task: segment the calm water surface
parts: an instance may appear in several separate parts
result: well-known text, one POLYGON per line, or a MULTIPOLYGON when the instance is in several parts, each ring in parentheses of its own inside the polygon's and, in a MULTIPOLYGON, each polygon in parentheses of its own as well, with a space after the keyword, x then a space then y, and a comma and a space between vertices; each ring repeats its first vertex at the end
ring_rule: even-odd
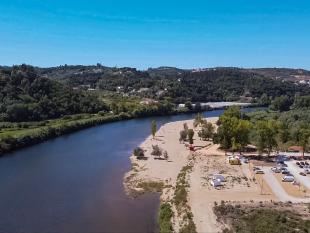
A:
MULTIPOLYGON (((122 180, 124 175, 130 168, 129 156, 134 147, 138 146, 150 133, 150 123, 154 118, 159 125, 172 121, 192 119, 194 115, 188 114, 175 116, 156 117, 144 119, 137 119, 106 124, 81 131, 21 150, 4 157, 0 158, 0 232, 10 233, 25 232, 83 233, 88 232, 153 232, 156 227, 156 217, 159 204, 159 197, 155 194, 149 194, 135 200, 130 199, 125 195, 122 180)), ((218 110, 204 113, 207 117, 219 116, 223 111, 218 110)))

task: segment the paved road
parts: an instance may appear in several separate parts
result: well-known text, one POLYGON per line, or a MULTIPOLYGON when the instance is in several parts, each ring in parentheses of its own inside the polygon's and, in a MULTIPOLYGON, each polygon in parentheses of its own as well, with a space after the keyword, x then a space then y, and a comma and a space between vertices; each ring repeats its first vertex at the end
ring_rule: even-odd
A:
POLYGON ((286 161, 288 162, 284 162, 288 165, 288 170, 294 175, 295 179, 301 183, 302 185, 306 187, 310 190, 310 179, 309 175, 305 176, 303 176, 299 175, 299 172, 304 171, 304 169, 300 169, 296 164, 295 161, 286 161))
POLYGON ((310 203, 310 198, 298 198, 288 195, 281 185, 275 177, 270 169, 270 168, 267 167, 262 169, 265 172, 264 179, 268 184, 271 188, 276 197, 280 200, 279 201, 285 202, 290 201, 293 203, 298 203, 302 202, 306 203, 310 203))
MULTIPOLYGON (((279 152, 280 155, 292 156, 301 157, 302 156, 301 152, 279 152)), ((310 153, 304 153, 304 156, 310 156, 310 153)))

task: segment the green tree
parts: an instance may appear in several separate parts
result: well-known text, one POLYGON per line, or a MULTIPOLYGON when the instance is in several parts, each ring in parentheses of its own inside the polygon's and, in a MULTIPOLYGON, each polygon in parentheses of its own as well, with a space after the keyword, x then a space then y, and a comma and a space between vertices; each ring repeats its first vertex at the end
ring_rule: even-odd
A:
POLYGON ((184 125, 183 126, 184 130, 188 131, 189 127, 188 129, 188 126, 186 122, 182 124, 184 125))
POLYGON ((188 131, 188 135, 189 143, 192 144, 193 144, 194 130, 193 129, 189 129, 188 131))
POLYGON ((234 136, 232 139, 232 148, 233 154, 235 151, 239 151, 241 148, 241 144, 237 142, 237 141, 234 136))
POLYGON ((214 133, 214 128, 213 124, 209 122, 205 122, 202 126, 201 130, 198 132, 198 136, 204 140, 208 140, 212 138, 214 133))
POLYGON ((249 121, 240 119, 239 121, 238 119, 238 124, 236 128, 235 129, 234 134, 235 142, 238 146, 239 151, 240 150, 243 150, 249 143, 250 142, 249 137, 250 132, 252 127, 251 123, 249 121))
POLYGON ((270 104, 270 100, 266 93, 265 93, 260 97, 259 102, 259 104, 263 106, 269 106, 270 104))
POLYGON ((155 120, 154 119, 151 123, 151 132, 154 140, 156 134, 157 128, 157 124, 155 120))
POLYGON ((259 152, 263 152, 266 149, 268 153, 268 156, 270 156, 270 154, 273 148, 275 148, 277 146, 277 142, 276 138, 277 134, 277 124, 274 120, 270 120, 264 121, 258 121, 256 125, 256 144, 259 151, 259 152))
POLYGON ((144 152, 142 148, 138 147, 136 147, 133 152, 134 156, 138 158, 136 159, 140 159, 144 158, 144 152))
POLYGON ((191 102, 190 101, 186 101, 188 102, 185 102, 185 107, 189 110, 193 110, 193 107, 191 102))
POLYGON ((182 142, 186 141, 187 140, 188 132, 187 130, 181 130, 180 132, 180 136, 179 141, 182 142))
POLYGON ((202 122, 203 120, 202 114, 200 113, 198 113, 195 117, 193 124, 194 128, 198 127, 202 122))
POLYGON ((274 110, 282 112, 283 111, 287 111, 289 110, 291 105, 292 105, 292 102, 290 98, 286 96, 279 96, 281 97, 276 97, 272 102, 271 108, 274 110))
POLYGON ((221 116, 220 119, 220 125, 218 128, 216 138, 217 139, 216 141, 220 144, 223 149, 230 149, 232 146, 232 139, 235 135, 235 131, 238 125, 238 118, 234 117, 221 116))
POLYGON ((214 138, 217 143, 220 143, 221 147, 224 149, 236 148, 237 144, 239 150, 243 149, 249 142, 249 135, 251 128, 251 123, 247 120, 241 119, 241 112, 239 107, 235 106, 228 108, 220 118, 219 120, 220 124, 218 128, 217 134, 214 138))
POLYGON ((240 106, 230 106, 223 114, 220 118, 220 119, 223 118, 234 118, 232 117, 239 119, 241 118, 241 113, 240 106))
POLYGON ((153 149, 151 153, 151 155, 158 156, 156 157, 161 157, 162 153, 163 153, 161 148, 157 145, 152 145, 152 149, 153 149))
POLYGON ((304 158, 304 154, 307 148, 310 143, 310 125, 306 126, 304 126, 298 129, 297 134, 297 141, 298 145, 302 147, 302 155, 304 158))

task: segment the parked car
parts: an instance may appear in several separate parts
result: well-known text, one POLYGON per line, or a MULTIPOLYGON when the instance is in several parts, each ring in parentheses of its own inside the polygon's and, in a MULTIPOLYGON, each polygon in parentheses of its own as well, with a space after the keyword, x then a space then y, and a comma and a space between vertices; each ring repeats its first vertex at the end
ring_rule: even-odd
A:
POLYGON ((299 165, 299 168, 304 168, 304 166, 303 165, 299 165))
POLYGON ((304 173, 309 174, 310 174, 310 170, 308 169, 306 169, 305 168, 304 173))
POLYGON ((296 166, 297 164, 299 167, 300 163, 301 162, 296 162, 296 166))
POLYGON ((282 170, 282 174, 289 174, 289 171, 287 170, 282 170))
POLYGON ((274 167, 270 169, 275 173, 281 173, 281 169, 277 167, 274 167))
POLYGON ((282 178, 282 182, 294 182, 295 178, 294 180, 294 177, 290 176, 285 176, 282 178))
POLYGON ((302 172, 298 173, 302 176, 306 176, 306 173, 302 172))
POLYGON ((253 170, 253 171, 260 170, 260 168, 259 167, 255 167, 254 165, 253 170))
POLYGON ((301 160, 300 165, 304 166, 306 164, 302 161, 301 160))
POLYGON ((256 169, 255 174, 264 174, 264 171, 260 170, 257 170, 256 169))
POLYGON ((249 160, 245 158, 241 158, 240 160, 242 161, 240 162, 247 163, 249 162, 249 160))
POLYGON ((304 162, 306 163, 304 164, 309 166, 309 163, 308 162, 304 162))

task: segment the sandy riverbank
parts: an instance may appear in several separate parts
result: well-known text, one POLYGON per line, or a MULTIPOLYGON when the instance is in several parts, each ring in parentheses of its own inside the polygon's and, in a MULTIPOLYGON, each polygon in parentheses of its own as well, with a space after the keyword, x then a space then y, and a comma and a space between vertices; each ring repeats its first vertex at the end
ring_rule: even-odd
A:
MULTIPOLYGON (((148 189, 147 183, 152 183, 151 188, 158 187, 163 188, 161 198, 161 200, 172 204, 174 213, 173 222, 174 231, 178 232, 182 225, 182 214, 179 213, 179 208, 174 205, 174 198, 178 177, 182 169, 187 165, 191 167, 185 176, 187 184, 187 201, 188 209, 193 215, 193 220, 196 226, 197 232, 219 232, 225 227, 216 221, 216 217, 213 212, 213 207, 215 202, 220 203, 221 201, 242 202, 265 201, 276 200, 276 199, 266 184, 262 191, 259 180, 253 178, 248 165, 236 166, 228 165, 223 151, 218 150, 218 145, 214 145, 211 141, 203 141, 198 138, 198 134, 199 128, 195 129, 194 144, 196 151, 191 153, 184 143, 179 143, 179 133, 183 128, 183 124, 187 123, 189 128, 193 128, 193 120, 168 123, 162 126, 157 133, 154 140, 150 135, 140 146, 145 152, 146 160, 139 160, 131 155, 132 169, 125 176, 124 181, 127 191, 132 194, 145 191, 142 189, 148 189), (152 145, 157 145, 164 150, 168 152, 169 160, 164 160, 153 159, 152 151, 152 145), (210 177, 214 174, 221 174, 225 177, 226 181, 223 187, 216 189, 210 185, 210 177), (155 185, 157 183, 162 185, 155 185)), ((216 117, 205 119, 209 122, 212 122, 216 128, 215 122, 219 119, 216 117)))

